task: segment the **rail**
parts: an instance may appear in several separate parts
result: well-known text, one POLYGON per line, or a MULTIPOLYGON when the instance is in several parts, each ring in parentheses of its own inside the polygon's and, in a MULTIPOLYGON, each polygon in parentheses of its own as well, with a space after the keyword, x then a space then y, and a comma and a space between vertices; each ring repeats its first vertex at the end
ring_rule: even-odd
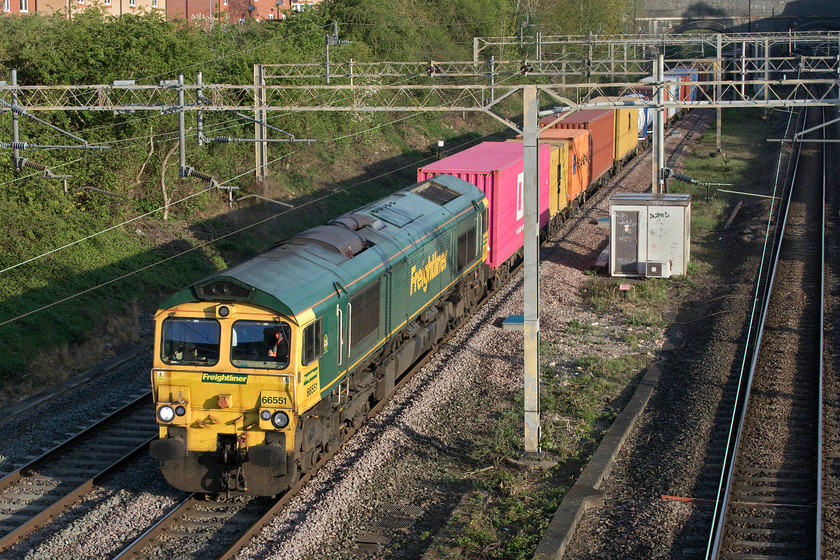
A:
MULTIPOLYGON (((821 427, 815 447, 808 447, 807 441, 790 441, 796 437, 794 430, 803 423, 802 412, 793 420, 798 409, 792 408, 783 413, 790 432, 787 444, 777 460, 782 465, 772 468, 765 467, 772 461, 751 463, 749 467, 739 465, 746 453, 745 445, 749 442, 748 430, 754 385, 760 378, 757 373, 765 332, 774 287, 782 256, 782 248, 791 215, 792 202, 803 157, 801 144, 799 143, 790 188, 787 194, 766 287, 763 292, 757 332, 748 347, 749 371, 738 390, 741 396, 736 398, 734 419, 727 448, 706 555, 707 559, 727 556, 725 551, 762 549, 764 554, 767 548, 780 547, 813 547, 817 559, 821 556, 822 506, 822 438, 821 427), (772 536, 777 533, 799 534, 800 530, 794 525, 789 525, 766 510, 792 509, 816 510, 815 532, 805 537, 803 543, 781 543, 772 536), (792 488, 788 463, 796 453, 790 450, 801 448, 803 456, 808 455, 805 484, 792 488), (735 508, 747 506, 753 513, 742 518, 733 513, 735 508), (788 499, 780 500, 777 492, 780 488, 793 493, 788 499), (776 521, 772 526, 760 514, 762 510, 776 521), (732 534, 764 535, 760 538, 736 537, 732 534), (750 501, 734 498, 740 496, 759 496, 750 501), (815 452, 817 456, 816 465, 809 465, 815 452), (751 523, 761 524, 761 519, 765 521, 761 528, 755 528, 751 523), (816 504, 811 506, 810 495, 815 496, 816 504), (816 488, 808 486, 816 479, 816 488), (737 421, 737 431, 732 432, 737 421)), ((824 286, 821 281, 819 339, 820 358, 818 372, 806 382, 818 384, 820 396, 815 405, 818 409, 806 413, 811 422, 816 412, 822 427, 822 371, 824 286)), ((825 224, 825 191, 823 186, 821 213, 822 217, 820 239, 824 240, 825 224)), ((825 262, 825 250, 823 241, 819 261, 820 273, 824 278, 825 262)), ((783 378, 780 374, 779 383, 803 383, 793 377, 783 378)), ((823 149, 822 177, 825 184, 825 157, 823 149)), ((800 348, 807 348, 808 340, 798 343, 800 348)), ((761 290, 756 288, 757 299, 761 290)), ((795 392, 789 396, 794 400, 795 392)))
POLYGON ((150 429, 133 437, 126 437, 117 419, 125 424, 138 423, 133 418, 144 411, 143 402, 149 403, 145 408, 151 409, 150 398, 152 393, 148 392, 81 432, 71 437, 0 480, 0 503, 7 501, 20 502, 20 494, 13 491, 24 486, 29 490, 40 485, 47 491, 40 496, 35 493, 25 507, 41 511, 22 519, 12 514, 0 520, 0 531, 4 532, 0 538, 0 552, 5 551, 45 524, 52 518, 90 492, 99 481, 146 450, 149 443, 157 437, 157 432, 150 429), (101 456, 90 459, 93 455, 88 449, 93 441, 101 442, 107 432, 118 432, 109 436, 115 444, 124 448, 115 459, 101 456))

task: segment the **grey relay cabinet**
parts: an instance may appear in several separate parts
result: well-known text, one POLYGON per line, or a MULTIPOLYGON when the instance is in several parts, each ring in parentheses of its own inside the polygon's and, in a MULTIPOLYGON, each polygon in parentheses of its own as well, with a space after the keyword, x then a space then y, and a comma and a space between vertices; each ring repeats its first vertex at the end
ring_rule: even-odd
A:
POLYGON ((673 275, 684 275, 689 261, 690 243, 690 221, 691 199, 688 194, 630 193, 616 193, 609 199, 610 237, 609 268, 611 276, 636 277, 669 277, 673 275))

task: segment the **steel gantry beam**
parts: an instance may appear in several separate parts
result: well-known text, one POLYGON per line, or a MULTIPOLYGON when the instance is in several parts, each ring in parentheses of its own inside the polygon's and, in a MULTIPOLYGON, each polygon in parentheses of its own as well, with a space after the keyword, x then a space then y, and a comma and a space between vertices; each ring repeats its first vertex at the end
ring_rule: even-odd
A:
POLYGON ((838 32, 808 32, 750 33, 698 33, 671 35, 600 35, 596 34, 580 35, 559 35, 553 36, 541 35, 523 38, 517 36, 495 37, 473 37, 473 61, 478 63, 480 54, 486 50, 506 52, 515 49, 521 51, 530 49, 542 54, 543 58, 570 56, 577 53, 591 53, 590 59, 604 56, 608 52, 623 48, 626 44, 645 51, 658 50, 667 56, 666 49, 679 49, 696 57, 703 57, 715 51, 718 35, 722 36, 724 48, 736 48, 744 43, 768 40, 771 48, 783 47, 789 52, 801 47, 820 47, 838 49, 838 32))
MULTIPOLYGON (((492 110, 502 99, 522 90, 525 85, 405 85, 385 86, 361 85, 263 85, 262 108, 268 111, 483 111, 492 110)), ((179 112, 178 92, 164 87, 149 86, 127 91, 110 86, 16 86, 0 85, 1 112, 7 112, 13 105, 29 112, 60 111, 111 111, 115 112, 158 111, 165 114, 179 112)), ((722 99, 715 99, 709 94, 696 101, 671 100, 665 102, 665 107, 785 107, 797 105, 834 105, 838 102, 828 94, 815 92, 814 86, 836 86, 837 78, 802 79, 786 76, 777 79, 684 81, 684 85, 722 87, 722 99), (751 92, 767 87, 767 99, 755 97, 751 92)), ((185 85, 183 111, 253 111, 256 87, 251 85, 185 85), (198 89, 203 89, 203 100, 198 97, 198 89)), ((570 101, 572 107, 590 105, 586 100, 612 89, 630 89, 643 85, 638 82, 623 81, 602 83, 591 82, 557 85, 537 85, 539 89, 548 93, 555 92, 570 101)), ((633 100, 622 105, 653 106, 653 101, 633 100)), ((837 73, 837 64, 822 71, 837 73)))

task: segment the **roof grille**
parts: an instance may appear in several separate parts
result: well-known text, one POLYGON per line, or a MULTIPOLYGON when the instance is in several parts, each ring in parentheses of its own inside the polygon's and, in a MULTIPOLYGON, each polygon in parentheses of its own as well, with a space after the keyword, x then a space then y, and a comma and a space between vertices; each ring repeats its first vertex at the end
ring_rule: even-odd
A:
POLYGON ((451 189, 432 180, 429 180, 410 190, 414 193, 425 198, 430 201, 440 205, 444 205, 460 196, 460 193, 451 189))

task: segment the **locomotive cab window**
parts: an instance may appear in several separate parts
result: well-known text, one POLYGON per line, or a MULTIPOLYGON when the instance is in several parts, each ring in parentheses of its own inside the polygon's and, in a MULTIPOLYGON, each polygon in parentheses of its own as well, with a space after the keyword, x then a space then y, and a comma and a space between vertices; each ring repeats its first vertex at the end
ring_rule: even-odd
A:
POLYGON ((475 258, 477 245, 476 240, 476 228, 472 227, 458 237, 458 245, 457 249, 458 261, 458 273, 462 270, 475 258))
POLYGON ((231 336, 231 362, 234 367, 244 368, 284 369, 289 366, 291 330, 287 323, 274 321, 235 321, 232 327, 231 336))
POLYGON ((171 317, 164 320, 162 326, 161 357, 164 363, 174 365, 186 365, 205 366, 214 365, 219 361, 221 325, 216 319, 192 319, 171 317))
POLYGON ((313 323, 304 328, 303 335, 303 356, 302 363, 304 366, 312 363, 323 355, 323 343, 322 320, 318 319, 313 323))

